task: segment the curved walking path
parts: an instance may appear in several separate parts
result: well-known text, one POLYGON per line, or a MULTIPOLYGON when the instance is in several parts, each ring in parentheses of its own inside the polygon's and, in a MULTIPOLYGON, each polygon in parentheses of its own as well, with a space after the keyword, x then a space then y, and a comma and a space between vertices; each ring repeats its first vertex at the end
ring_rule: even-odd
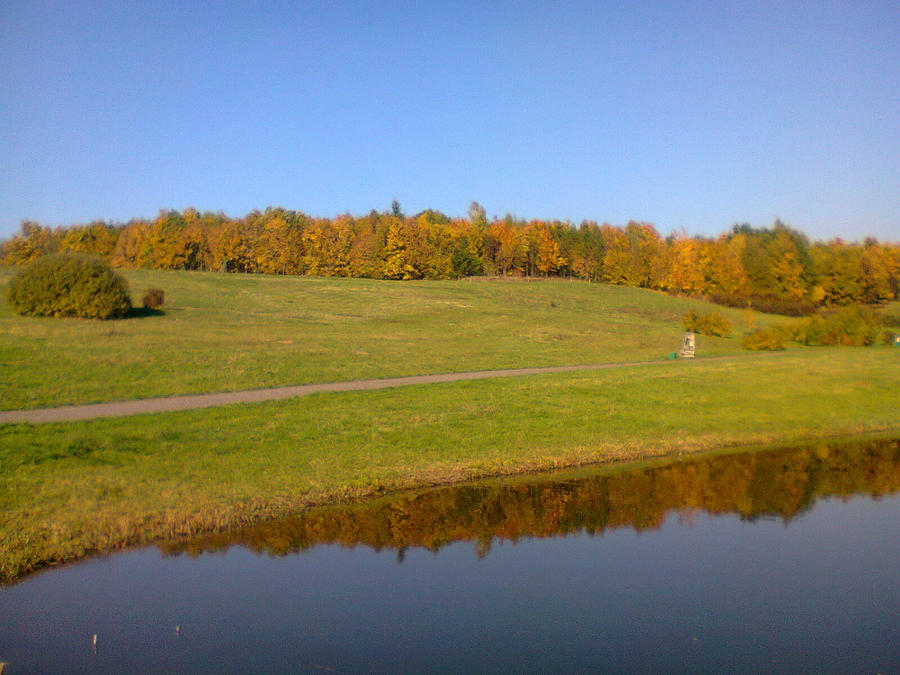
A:
MULTIPOLYGON (((504 370, 476 370, 463 373, 443 373, 435 375, 411 375, 407 377, 394 377, 377 380, 352 380, 319 384, 304 384, 266 389, 248 389, 244 391, 230 391, 211 394, 192 394, 185 396, 169 396, 161 398, 144 398, 106 403, 94 403, 47 408, 33 408, 26 410, 0 410, 0 424, 59 422, 70 422, 108 417, 118 417, 214 407, 236 403, 257 403, 335 391, 365 391, 409 386, 415 384, 435 384, 441 382, 458 382, 462 380, 483 380, 494 377, 516 377, 546 373, 569 373, 580 370, 597 370, 638 366, 661 365, 670 361, 626 361, 618 363, 595 363, 577 366, 546 366, 542 368, 511 368, 504 370)), ((735 356, 708 356, 701 361, 714 361, 735 356)))
MULTIPOLYGON (((413 385, 541 374, 628 367, 668 363, 658 361, 644 361, 478 371, 337 382, 332 383, 312 384, 229 392, 142 399, 115 402, 20 410, 0 411, 0 424, 62 422, 206 408, 239 403, 252 403, 293 398, 321 392, 337 392, 375 390, 413 385)), ((712 357, 705 360, 728 357, 712 357)))

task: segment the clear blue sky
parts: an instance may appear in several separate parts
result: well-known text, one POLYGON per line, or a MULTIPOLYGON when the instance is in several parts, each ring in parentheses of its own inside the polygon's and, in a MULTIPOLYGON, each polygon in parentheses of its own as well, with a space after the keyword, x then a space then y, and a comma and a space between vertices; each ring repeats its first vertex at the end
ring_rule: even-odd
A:
POLYGON ((683 228, 692 234, 718 235, 740 221, 763 227, 778 218, 816 238, 877 236, 881 240, 900 241, 900 2, 795 1, 527 2, 339 2, 163 2, 3 0, 0 4, 0 237, 10 235, 26 217, 48 225, 154 216, 160 208, 194 207, 240 217, 256 207, 281 206, 320 216, 387 210, 395 197, 409 214, 431 207, 453 216, 464 215, 472 199, 482 203, 490 215, 625 223, 631 219, 653 222, 663 234, 683 228))

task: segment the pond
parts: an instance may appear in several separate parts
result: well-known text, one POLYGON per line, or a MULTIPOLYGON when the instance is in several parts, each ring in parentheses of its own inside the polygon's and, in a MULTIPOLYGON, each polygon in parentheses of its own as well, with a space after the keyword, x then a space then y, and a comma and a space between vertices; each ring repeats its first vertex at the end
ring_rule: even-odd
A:
POLYGON ((421 491, 342 507, 327 508, 231 533, 159 545, 47 571, 0 590, 0 661, 8 662, 7 672, 283 672, 436 671, 897 672, 900 658, 900 440, 875 440, 851 445, 825 442, 804 447, 696 457, 636 466, 612 466, 421 491))

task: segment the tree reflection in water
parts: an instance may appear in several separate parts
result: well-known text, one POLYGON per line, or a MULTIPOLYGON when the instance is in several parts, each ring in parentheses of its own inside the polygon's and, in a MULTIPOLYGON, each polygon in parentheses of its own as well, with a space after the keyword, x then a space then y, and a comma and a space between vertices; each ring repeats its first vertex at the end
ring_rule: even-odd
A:
POLYGON ((495 539, 514 541, 524 537, 549 537, 578 532, 599 535, 610 529, 629 527, 639 531, 658 528, 673 511, 686 523, 699 510, 712 514, 737 514, 744 519, 774 517, 788 521, 812 507, 817 499, 867 494, 876 497, 900 491, 900 439, 849 443, 823 442, 805 447, 687 458, 668 463, 634 467, 613 466, 516 479, 436 488, 343 506, 312 509, 296 516, 224 533, 159 545, 165 554, 195 556, 236 545, 278 557, 324 544, 365 545, 377 550, 396 549, 401 563, 406 549, 419 546, 434 551, 453 541, 472 541, 480 555, 487 555, 495 539))

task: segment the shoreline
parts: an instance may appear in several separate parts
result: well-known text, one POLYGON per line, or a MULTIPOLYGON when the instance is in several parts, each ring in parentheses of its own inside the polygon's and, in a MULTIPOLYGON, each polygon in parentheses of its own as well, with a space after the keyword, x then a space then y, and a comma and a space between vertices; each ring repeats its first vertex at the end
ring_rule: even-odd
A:
POLYGON ((622 466, 646 464, 664 465, 684 457, 725 454, 753 453, 769 449, 822 442, 859 441, 900 437, 900 424, 891 427, 868 429, 848 433, 842 431, 810 437, 791 437, 785 433, 762 442, 731 442, 718 444, 687 446, 650 452, 623 451, 600 460, 560 463, 556 461, 518 463, 496 470, 484 470, 474 466, 458 466, 444 472, 433 468, 426 476, 388 484, 352 487, 348 485, 319 495, 303 495, 291 500, 268 502, 264 500, 251 504, 249 508, 237 508, 235 504, 224 507, 224 511, 199 514, 170 523, 167 529, 161 522, 151 529, 136 532, 137 522, 127 525, 132 531, 126 536, 109 540, 101 547, 86 542, 80 551, 65 553, 48 550, 42 555, 36 555, 26 564, 3 571, 0 575, 0 588, 17 584, 54 568, 168 541, 183 541, 199 536, 220 533, 239 528, 288 517, 312 509, 352 504, 378 498, 387 498, 410 491, 431 489, 491 480, 501 481, 571 470, 588 470, 618 465, 622 466))

